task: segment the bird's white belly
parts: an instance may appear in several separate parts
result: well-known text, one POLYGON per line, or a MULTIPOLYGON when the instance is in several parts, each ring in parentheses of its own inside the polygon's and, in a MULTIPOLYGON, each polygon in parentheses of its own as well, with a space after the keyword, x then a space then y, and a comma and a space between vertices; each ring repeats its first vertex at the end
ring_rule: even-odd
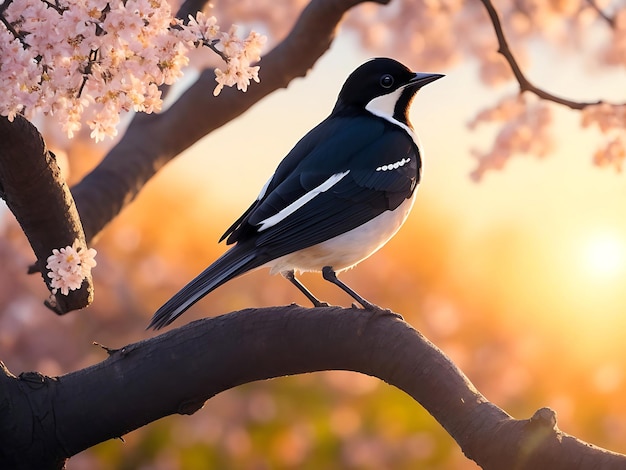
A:
POLYGON ((386 211, 368 222, 350 231, 326 241, 294 253, 289 254, 268 262, 264 267, 271 267, 271 274, 293 270, 298 272, 315 271, 321 271, 323 267, 330 266, 337 272, 351 268, 373 254, 390 240, 404 223, 413 205, 415 194, 404 202, 395 211, 386 211))

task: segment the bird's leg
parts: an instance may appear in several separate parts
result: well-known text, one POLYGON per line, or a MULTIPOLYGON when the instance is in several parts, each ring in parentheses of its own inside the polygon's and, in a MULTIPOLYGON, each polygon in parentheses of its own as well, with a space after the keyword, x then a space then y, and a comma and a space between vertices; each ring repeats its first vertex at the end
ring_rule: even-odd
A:
POLYGON ((321 301, 314 296, 295 276, 294 270, 291 270, 280 273, 303 293, 312 303, 316 307, 328 307, 329 304, 321 301))
POLYGON ((366 300, 346 285, 346 284, 339 280, 331 266, 325 266, 322 270, 322 274, 324 279, 336 285, 346 292, 354 299, 363 306, 364 309, 373 312, 375 317, 391 315, 403 321, 405 321, 401 315, 394 312, 389 309, 384 309, 366 300))
POLYGON ((324 279, 336 285, 343 290, 359 303, 364 309, 374 311, 378 311, 382 310, 380 307, 367 301, 344 283, 339 280, 335 272, 331 266, 325 266, 322 270, 322 274, 324 279))

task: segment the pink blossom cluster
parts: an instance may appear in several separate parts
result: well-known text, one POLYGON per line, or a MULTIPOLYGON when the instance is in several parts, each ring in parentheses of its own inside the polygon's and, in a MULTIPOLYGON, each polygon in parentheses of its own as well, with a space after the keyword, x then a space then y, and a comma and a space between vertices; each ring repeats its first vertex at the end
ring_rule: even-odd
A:
POLYGON ((404 63, 419 65, 419 70, 439 70, 456 62, 461 58, 463 44, 457 39, 463 36, 455 31, 455 26, 465 7, 461 0, 423 0, 411 1, 406 0, 395 2, 388 9, 374 3, 365 3, 350 13, 346 21, 347 25, 353 27, 364 47, 377 51, 381 50, 404 63))
POLYGON ((96 250, 92 248, 87 249, 81 246, 78 239, 74 241, 73 245, 58 249, 53 249, 52 255, 47 258, 47 263, 46 268, 49 269, 48 275, 51 279, 52 294, 56 294, 60 290, 62 295, 68 295, 70 290, 75 290, 80 288, 84 279, 90 274, 91 270, 97 264, 95 260, 96 250))
POLYGON ((12 120, 18 112, 31 119, 36 111, 55 116, 70 138, 79 129, 83 119, 92 130, 91 135, 97 142, 107 136, 115 136, 120 112, 132 110, 150 113, 160 110, 162 102, 159 86, 173 83, 182 76, 182 68, 188 64, 187 54, 192 47, 209 46, 227 62, 226 72, 218 69, 216 93, 224 86, 236 86, 245 91, 251 79, 258 81, 258 67, 249 65, 258 59, 265 38, 253 32, 245 41, 236 36, 236 31, 221 32, 215 18, 199 13, 186 24, 174 18, 166 0, 58 0, 54 3, 40 0, 6 0, 0 7, 0 81, 0 113, 12 120))
POLYGON ((582 126, 585 127, 596 125, 603 134, 608 134, 609 138, 605 145, 601 148, 597 149, 593 157, 593 163, 601 167, 605 167, 609 166, 618 171, 622 170, 623 161, 626 157, 626 142, 623 136, 623 129, 626 128, 626 105, 622 104, 618 105, 606 103, 598 103, 600 104, 585 107, 582 112, 582 126))
POLYGON ((215 69, 217 85, 213 93, 217 97, 225 85, 231 87, 236 85, 239 90, 246 92, 251 80, 259 82, 258 72, 260 67, 249 65, 260 60, 260 52, 266 41, 266 37, 253 31, 249 33, 248 37, 242 40, 238 34, 238 29, 234 24, 227 33, 219 31, 215 17, 208 17, 202 12, 198 12, 195 18, 190 15, 188 25, 181 29, 180 37, 197 47, 203 45, 210 47, 223 57, 226 63, 226 70, 215 69))
POLYGON ((626 6, 624 6, 613 15, 613 36, 610 41, 606 41, 601 48, 601 57, 607 64, 621 66, 626 65, 626 6))
POLYGON ((626 126, 626 105, 622 104, 618 105, 606 103, 599 103, 596 105, 586 106, 582 111, 581 118, 583 127, 588 127, 592 125, 597 125, 600 130, 604 133, 617 129, 623 130, 626 126))
POLYGON ((516 154, 532 154, 542 158, 552 149, 552 142, 549 131, 549 126, 552 120, 551 110, 548 104, 534 97, 518 94, 514 96, 506 97, 493 107, 480 112, 468 125, 472 129, 482 123, 489 122, 501 122, 505 123, 498 133, 491 149, 485 152, 474 150, 473 154, 479 165, 470 173, 473 180, 478 181, 483 177, 486 171, 495 169, 499 170, 503 168, 512 156, 516 154))
POLYGON ((595 151, 593 157, 593 163, 600 167, 605 167, 609 166, 620 172, 622 171, 624 159, 626 158, 626 142, 622 135, 616 135, 614 138, 610 139, 604 148, 600 148, 595 151))

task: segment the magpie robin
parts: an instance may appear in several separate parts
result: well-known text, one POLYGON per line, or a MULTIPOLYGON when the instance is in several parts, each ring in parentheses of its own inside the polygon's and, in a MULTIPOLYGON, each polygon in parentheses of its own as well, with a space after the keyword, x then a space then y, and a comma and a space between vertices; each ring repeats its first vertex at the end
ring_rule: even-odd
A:
POLYGON ((375 58, 361 65, 346 80, 330 115, 301 139, 279 165, 254 202, 220 239, 235 245, 190 282, 155 313, 148 328, 159 329, 169 324, 207 294, 233 278, 256 268, 269 267, 272 274, 280 273, 291 282, 316 306, 328 305, 320 301, 295 278, 295 272, 321 271, 324 278, 340 287, 366 309, 378 309, 337 278, 336 272, 351 268, 377 251, 395 234, 406 219, 413 204, 417 186, 420 181, 422 150, 407 113, 418 89, 444 76, 440 74, 414 73, 397 61, 387 58, 375 58))

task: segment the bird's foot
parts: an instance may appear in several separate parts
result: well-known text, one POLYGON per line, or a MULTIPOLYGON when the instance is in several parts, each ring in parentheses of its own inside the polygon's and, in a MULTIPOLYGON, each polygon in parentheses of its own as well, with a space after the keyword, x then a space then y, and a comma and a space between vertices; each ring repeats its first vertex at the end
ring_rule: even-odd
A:
POLYGON ((364 299, 363 299, 357 303, 353 302, 350 306, 354 309, 362 309, 368 311, 374 312, 374 313, 379 311, 383 309, 377 305, 369 302, 364 299))
MULTIPOLYGON (((329 307, 331 306, 330 304, 326 302, 318 301, 317 303, 313 302, 313 308, 329 307)), ((302 307, 302 305, 301 305, 296 302, 293 302, 289 305, 294 306, 302 307)))
POLYGON ((381 307, 374 304, 369 304, 368 306, 364 306, 364 309, 371 312, 373 318, 376 318, 388 316, 392 316, 402 321, 405 319, 398 313, 394 312, 390 309, 381 307))

